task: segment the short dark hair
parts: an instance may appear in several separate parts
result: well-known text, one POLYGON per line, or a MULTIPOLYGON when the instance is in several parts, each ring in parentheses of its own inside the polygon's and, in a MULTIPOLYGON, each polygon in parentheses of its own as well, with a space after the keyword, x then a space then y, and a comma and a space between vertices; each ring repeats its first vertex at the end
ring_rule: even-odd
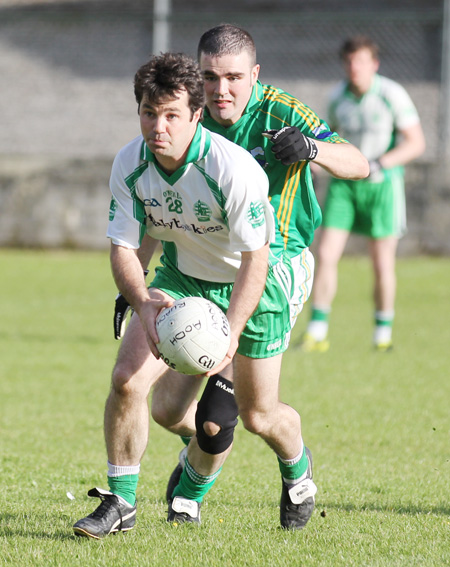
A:
POLYGON ((339 52, 341 59, 344 59, 346 56, 362 49, 368 49, 371 53, 373 58, 377 60, 379 59, 379 47, 372 39, 367 36, 363 35, 359 35, 348 38, 342 45, 339 52))
POLYGON ((205 106, 204 85, 204 80, 197 62, 183 53, 163 53, 158 56, 154 56, 145 64, 140 67, 134 76, 134 93, 139 107, 145 94, 150 101, 158 102, 167 97, 175 97, 180 90, 185 89, 189 97, 189 105, 192 113, 205 106))
POLYGON ((220 57, 226 55, 237 55, 244 51, 248 52, 250 56, 252 66, 256 65, 256 49, 254 41, 249 32, 237 26, 230 24, 221 24, 208 30, 201 36, 198 47, 198 57, 199 61, 202 53, 209 55, 220 57))

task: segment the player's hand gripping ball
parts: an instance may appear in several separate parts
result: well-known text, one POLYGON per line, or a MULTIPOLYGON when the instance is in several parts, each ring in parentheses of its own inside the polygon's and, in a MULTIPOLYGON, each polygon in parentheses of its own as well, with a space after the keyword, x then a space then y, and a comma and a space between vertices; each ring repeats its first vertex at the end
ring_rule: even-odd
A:
POLYGON ((225 357, 230 345, 230 326, 225 314, 213 303, 203 298, 197 297, 188 297, 174 301, 172 306, 161 311, 156 320, 156 328, 159 339, 157 346, 162 358, 167 365, 180 373, 192 375, 203 374, 215 368, 225 357))

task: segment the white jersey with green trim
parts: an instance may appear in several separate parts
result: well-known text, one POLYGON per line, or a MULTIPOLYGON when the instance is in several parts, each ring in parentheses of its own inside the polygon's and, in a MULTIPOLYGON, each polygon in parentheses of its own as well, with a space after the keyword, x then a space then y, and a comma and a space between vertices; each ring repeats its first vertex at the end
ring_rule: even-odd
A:
POLYGON ((268 199, 268 178, 262 169, 248 152, 217 134, 211 133, 199 124, 184 165, 171 175, 166 175, 158 166, 154 155, 150 152, 141 135, 133 140, 118 153, 113 164, 110 182, 112 197, 107 235, 114 244, 133 249, 138 249, 145 231, 152 237, 162 241, 165 256, 186 275, 213 282, 233 282, 241 262, 241 252, 255 251, 274 239, 275 225, 273 210, 268 199))
POLYGON ((328 121, 333 129, 338 130, 339 134, 360 149, 364 156, 370 161, 378 158, 396 145, 398 132, 418 123, 420 119, 417 111, 409 95, 403 86, 388 78, 375 74, 370 90, 361 97, 357 97, 349 90, 347 81, 340 82, 330 95, 328 121))

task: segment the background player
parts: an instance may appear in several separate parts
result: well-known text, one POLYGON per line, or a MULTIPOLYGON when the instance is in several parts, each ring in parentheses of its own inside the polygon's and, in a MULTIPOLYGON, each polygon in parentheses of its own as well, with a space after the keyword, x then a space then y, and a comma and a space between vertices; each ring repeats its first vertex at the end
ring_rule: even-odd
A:
POLYGON ((405 89, 396 82, 377 74, 379 66, 378 48, 370 38, 359 36, 346 40, 340 51, 347 79, 339 84, 332 93, 329 108, 329 124, 358 147, 370 162, 370 176, 366 179, 355 181, 331 179, 324 209, 323 228, 318 249, 318 264, 315 279, 311 320, 303 337, 301 348, 305 351, 325 351, 329 349, 328 322, 332 303, 337 290, 337 268, 350 232, 368 236, 374 275, 375 324, 373 342, 376 350, 385 351, 392 347, 392 329, 396 288, 395 261, 398 240, 406 231, 406 221, 403 165, 424 153, 425 142, 417 111, 405 89))

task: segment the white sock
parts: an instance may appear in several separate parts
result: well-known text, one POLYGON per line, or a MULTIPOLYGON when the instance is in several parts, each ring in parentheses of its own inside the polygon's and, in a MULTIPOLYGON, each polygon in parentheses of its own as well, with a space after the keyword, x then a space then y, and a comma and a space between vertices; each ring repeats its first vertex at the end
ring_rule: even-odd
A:
POLYGON ((139 474, 140 470, 140 464, 135 466, 118 466, 113 464, 108 461, 108 466, 107 477, 114 477, 139 474))
POLYGON ((373 336, 373 340, 374 344, 382 344, 389 343, 392 339, 392 327, 385 325, 380 325, 375 327, 373 336))
POLYGON ((375 311, 375 320, 376 322, 373 336, 373 340, 374 344, 381 344, 390 342, 392 338, 392 324, 395 314, 393 310, 391 311, 375 311), (390 324, 378 324, 378 322, 387 322, 390 324))
POLYGON ((324 321, 310 321, 308 325, 307 330, 308 334, 312 336, 316 341, 323 341, 327 337, 328 331, 328 322, 324 321))

